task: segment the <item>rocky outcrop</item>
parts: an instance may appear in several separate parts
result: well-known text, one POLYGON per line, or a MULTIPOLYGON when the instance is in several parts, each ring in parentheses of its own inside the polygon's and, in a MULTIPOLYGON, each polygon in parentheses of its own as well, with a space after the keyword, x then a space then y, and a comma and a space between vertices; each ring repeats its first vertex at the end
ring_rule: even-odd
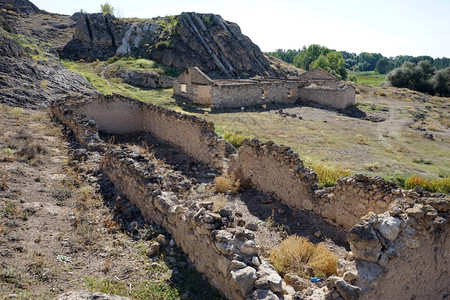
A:
POLYGON ((19 44, 5 33, 0 32, 0 39, 1 43, 0 50, 0 103, 4 103, 9 105, 33 108, 37 106, 46 106, 54 99, 71 94, 91 95, 95 93, 89 82, 82 76, 68 70, 56 59, 48 58, 46 61, 34 60, 29 54, 25 53, 24 47, 19 44))
POLYGON ((60 56, 71 59, 87 59, 92 58, 105 59, 115 55, 117 48, 116 39, 118 39, 122 33, 117 20, 111 15, 104 15, 100 13, 92 14, 76 13, 71 17, 76 23, 75 32, 73 38, 63 49, 60 56))
POLYGON ((179 16, 162 18, 139 22, 117 19, 110 15, 76 13, 72 17, 77 23, 73 40, 68 43, 61 52, 61 56, 72 59, 105 59, 114 55, 123 56, 131 55, 149 58, 167 66, 178 68, 187 68, 195 65, 212 76, 232 78, 260 75, 280 75, 271 68, 269 61, 255 44, 246 36, 242 34, 238 25, 224 20, 219 16, 211 14, 183 13, 179 16))
MULTIPOLYGON (((28 29, 24 23, 20 22, 20 17, 15 13, 0 11, 0 22, 2 26, 0 30, 0 103, 30 108, 35 108, 39 106, 47 106, 52 100, 69 95, 92 95, 96 93, 90 83, 82 76, 67 69, 61 64, 52 47, 46 46, 50 40, 46 36, 25 35, 28 29)), ((28 26, 42 21, 40 16, 36 15, 27 17, 28 26)))

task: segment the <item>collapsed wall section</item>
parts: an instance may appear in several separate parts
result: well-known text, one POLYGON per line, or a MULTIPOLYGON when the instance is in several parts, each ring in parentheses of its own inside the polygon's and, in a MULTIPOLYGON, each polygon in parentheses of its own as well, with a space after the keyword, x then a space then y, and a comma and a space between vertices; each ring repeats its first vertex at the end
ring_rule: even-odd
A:
POLYGON ((378 215, 371 213, 366 216, 349 231, 348 238, 357 269, 344 275, 344 279, 359 288, 353 291, 363 299, 445 299, 449 294, 450 252, 449 224, 448 222, 450 206, 448 199, 423 197, 413 202, 404 200, 396 203, 389 211, 378 215))

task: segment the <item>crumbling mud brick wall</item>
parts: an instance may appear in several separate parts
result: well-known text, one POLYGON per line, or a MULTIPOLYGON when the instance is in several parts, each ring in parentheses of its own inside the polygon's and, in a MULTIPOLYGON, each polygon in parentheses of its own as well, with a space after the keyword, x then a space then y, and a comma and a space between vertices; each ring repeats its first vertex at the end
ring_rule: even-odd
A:
POLYGON ((450 252, 449 218, 450 200, 442 198, 421 197, 413 201, 407 200, 398 201, 387 212, 378 215, 371 213, 366 216, 349 231, 348 238, 355 262, 356 269, 343 275, 343 279, 357 288, 347 287, 347 291, 363 299, 444 299, 449 296, 450 252))
POLYGON ((346 84, 341 84, 338 82, 329 83, 320 85, 313 82, 310 84, 299 89, 298 94, 301 103, 303 101, 309 101, 314 102, 327 107, 331 107, 337 109, 344 109, 351 106, 355 106, 355 89, 352 85, 346 84))
POLYGON ((272 142, 262 143, 255 139, 251 140, 246 139, 243 144, 239 149, 238 156, 234 161, 230 161, 230 171, 235 173, 237 177, 244 181, 249 181, 259 190, 276 195, 282 201, 286 204, 294 208, 311 210, 315 207, 313 203, 314 198, 312 186, 317 182, 317 176, 311 169, 304 167, 303 163, 293 151, 288 146, 278 146, 272 142))
POLYGON ((211 106, 214 108, 227 108, 246 107, 272 103, 289 104, 294 104, 299 98, 299 83, 294 81, 269 81, 267 82, 251 82, 245 83, 241 82, 225 84, 216 84, 211 87, 211 106))
POLYGON ((55 117, 72 131, 76 138, 82 146, 86 147, 89 150, 105 151, 107 149, 107 145, 100 139, 96 122, 90 119, 85 115, 80 115, 73 110, 72 108, 79 105, 81 98, 75 97, 76 98, 68 97, 51 103, 51 114, 55 117))
POLYGON ((317 175, 310 169, 304 166, 298 155, 287 146, 278 146, 272 142, 262 143, 255 139, 251 140, 246 139, 240 148, 237 157, 230 162, 230 170, 243 180, 250 180, 259 190, 274 194, 286 205, 301 210, 309 210, 323 217, 330 223, 337 226, 341 226, 348 230, 359 221, 361 217, 369 212, 382 213, 386 211, 389 205, 397 199, 407 197, 413 193, 399 189, 391 182, 386 182, 382 177, 370 177, 360 174, 338 180, 335 186, 327 188, 321 188, 317 186, 317 175))
POLYGON ((82 101, 70 101, 66 99, 66 104, 59 102, 53 106, 52 110, 75 132, 83 132, 88 129, 83 123, 71 121, 72 118, 64 118, 64 113, 85 120, 93 124, 92 130, 98 130, 110 133, 120 134, 134 132, 148 132, 163 141, 180 148, 191 157, 214 168, 219 169, 223 168, 225 153, 225 140, 217 135, 214 130, 214 124, 190 115, 184 115, 174 111, 119 95, 103 95, 82 101))
POLYGON ((235 228, 233 211, 227 207, 212 211, 213 202, 183 202, 174 193, 162 191, 165 182, 169 182, 174 179, 163 177, 155 168, 155 164, 150 163, 142 156, 125 147, 118 149, 107 151, 103 158, 102 168, 118 189, 122 191, 132 203, 138 206, 145 217, 161 225, 171 233, 178 246, 186 253, 194 264, 197 270, 205 274, 213 285, 221 291, 229 299, 245 299, 249 293, 257 289, 253 286, 258 279, 267 281, 266 289, 275 292, 282 292, 282 279, 269 263, 263 261, 258 256, 259 247, 255 244, 253 232, 242 228, 235 228), (255 261, 256 256, 258 263, 251 264, 255 261))

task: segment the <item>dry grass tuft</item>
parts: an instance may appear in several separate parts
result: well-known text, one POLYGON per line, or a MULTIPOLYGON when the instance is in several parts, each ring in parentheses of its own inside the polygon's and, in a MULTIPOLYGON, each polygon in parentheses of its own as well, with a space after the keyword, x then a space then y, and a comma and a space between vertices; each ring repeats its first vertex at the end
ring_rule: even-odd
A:
POLYGON ((305 277, 309 276, 304 271, 304 266, 309 266, 313 268, 314 272, 314 276, 325 277, 331 276, 337 272, 337 255, 328 250, 324 245, 320 244, 316 246, 305 238, 292 235, 280 243, 280 245, 272 250, 270 255, 270 259, 277 271, 283 274, 290 273, 294 273, 300 276, 305 277))
POLYGON ((218 210, 226 206, 227 204, 227 200, 226 196, 222 195, 215 195, 211 197, 210 200, 213 201, 213 210, 218 210))
POLYGON ((240 187, 240 181, 233 172, 231 175, 227 174, 224 174, 214 179, 215 189, 217 192, 222 193, 228 193, 226 192, 236 193, 239 191, 240 187))

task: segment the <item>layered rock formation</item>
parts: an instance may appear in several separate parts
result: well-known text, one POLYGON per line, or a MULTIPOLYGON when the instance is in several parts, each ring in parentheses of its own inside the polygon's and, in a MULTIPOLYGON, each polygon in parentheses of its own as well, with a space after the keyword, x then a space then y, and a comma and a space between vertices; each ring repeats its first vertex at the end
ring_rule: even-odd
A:
POLYGON ((152 59, 164 65, 179 68, 198 67, 212 76, 232 78, 260 75, 281 75, 272 69, 268 60, 260 50, 247 36, 243 35, 238 25, 224 20, 220 16, 211 14, 183 13, 179 16, 140 21, 132 21, 124 19, 117 19, 110 15, 76 13, 72 17, 77 23, 73 40, 66 45, 61 53, 63 57, 74 59, 105 59, 114 55, 123 56, 132 55, 152 59))
MULTIPOLYGON (((40 106, 46 106, 51 101, 60 97, 70 95, 91 95, 96 93, 86 78, 67 69, 61 64, 56 54, 57 45, 50 44, 53 40, 46 34, 41 36, 33 34, 29 36, 25 35, 29 29, 36 27, 43 23, 51 23, 41 15, 29 15, 25 23, 15 11, 0 10, 0 103, 5 103, 9 105, 33 108, 40 106)), ((50 27, 57 31, 64 31, 69 25, 60 21, 60 16, 53 16, 54 21, 63 26, 59 29, 51 25, 44 25, 39 32, 43 32, 50 27)), ((20 14, 22 9, 32 9, 34 5, 18 2, 11 8, 17 7, 20 14)), ((63 40, 58 32, 53 32, 52 37, 60 36, 58 40, 63 40)), ((10 6, 2 2, 1 6, 10 6)))

